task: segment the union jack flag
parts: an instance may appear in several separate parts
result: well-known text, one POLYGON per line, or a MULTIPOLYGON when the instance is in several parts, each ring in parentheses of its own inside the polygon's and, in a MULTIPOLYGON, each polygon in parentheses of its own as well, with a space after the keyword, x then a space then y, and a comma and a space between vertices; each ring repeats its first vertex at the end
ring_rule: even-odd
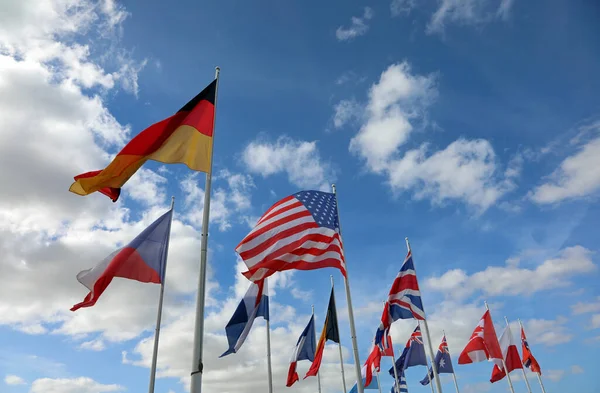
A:
POLYGON ((386 301, 381 319, 381 323, 377 331, 375 340, 377 344, 381 346, 384 339, 388 334, 391 323, 399 319, 411 319, 424 320, 425 318, 418 282, 415 271, 411 252, 409 251, 396 278, 393 283, 386 301))
POLYGON ((331 267, 338 268, 345 277, 346 271, 342 241, 340 233, 335 194, 317 191, 302 191, 282 199, 265 212, 251 232, 241 242, 235 249, 249 269, 243 273, 245 277, 254 282, 259 281, 277 272, 294 269, 301 270, 310 270, 331 267))

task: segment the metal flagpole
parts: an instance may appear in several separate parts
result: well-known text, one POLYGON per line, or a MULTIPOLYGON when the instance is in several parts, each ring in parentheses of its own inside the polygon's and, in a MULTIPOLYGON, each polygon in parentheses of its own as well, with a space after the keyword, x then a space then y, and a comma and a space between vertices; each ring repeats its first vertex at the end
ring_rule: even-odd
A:
MULTIPOLYGON (((529 383, 526 374, 525 369, 526 368, 522 367, 522 370, 526 385, 529 393, 532 393, 531 387, 529 383)), ((507 317, 505 315, 505 320, 507 327, 508 329, 509 327, 509 322, 507 317)), ((521 364, 523 366, 521 358, 519 361, 521 364)), ((512 336, 512 331, 511 334, 512 336)))
MULTIPOLYGON (((458 386, 456 377, 454 369, 454 366, 453 369, 453 373, 452 373, 454 384, 456 389, 456 393, 461 393, 459 392, 459 388, 458 386)), ((445 338, 446 334, 445 336, 445 330, 443 330, 443 334, 445 338)), ((449 350, 448 348, 448 353, 450 354, 449 350)))
MULTIPOLYGON (((434 359, 434 355, 428 326, 426 318, 423 321, 423 325, 426 335, 428 343, 429 354, 431 359, 434 359)), ((437 370, 437 366, 432 362, 433 377, 436 383, 437 391, 438 393, 442 393, 442 389, 441 384, 437 370)), ((405 239, 408 251, 411 252, 411 247, 407 236, 405 239)), ((416 274, 416 266, 415 268, 415 276, 416 274)), ((413 266, 414 264, 414 258, 413 260, 413 266)), ((424 308, 423 311, 425 314, 424 308)))
MULTIPOLYGON (((504 354, 502 353, 503 358, 502 359, 502 365, 505 372, 510 389, 511 393, 515 393, 511 378, 510 377, 504 358, 504 354)), ((488 310, 489 312, 489 307, 486 300, 484 303, 487 311, 488 310)))
MULTIPOLYGON (((543 384, 542 379, 540 373, 536 373, 538 372, 534 373, 536 374, 541 388, 543 393, 546 393, 545 388, 543 384)), ((519 324, 522 330, 524 330, 523 325, 520 319, 518 319, 519 324)))
MULTIPOLYGON (((396 392, 399 393, 400 393, 400 385, 399 380, 396 363, 395 355, 393 349, 393 343, 392 346, 392 354, 393 366, 395 382, 396 392)), ((386 302, 384 301, 383 303, 385 308, 385 306, 386 302)))
MULTIPOLYGON (((339 351, 341 368, 341 372, 343 384, 343 393, 347 393, 345 378, 344 365, 342 349, 341 342, 341 337, 338 344, 339 351)), ((334 283, 333 275, 330 275, 332 291, 334 298, 334 302, 335 304, 334 283)), ((336 317, 336 327, 339 334, 339 325, 336 317)), ((336 310, 336 315, 337 313, 337 308, 336 310)))
MULTIPOLYGON (((267 348, 268 371, 269 393, 273 393, 272 373, 271 356, 271 352, 270 331, 270 323, 268 317, 266 320, 267 348)), ((266 285, 266 278, 265 280, 265 287, 266 285)))
MULTIPOLYGON (((190 393, 201 393, 202 385, 203 361, 202 363, 203 349, 204 321, 204 316, 206 277, 208 230, 209 222, 210 202, 212 175, 212 160, 214 148, 211 151, 210 168, 206 174, 205 191, 203 209, 201 240, 200 263, 199 280, 197 294, 193 351, 190 393)), ((220 67, 215 67, 215 78, 216 80, 215 93, 213 131, 213 148, 214 146, 214 133, 216 121, 216 113, 220 67)))
MULTIPOLYGON (((157 315, 157 319, 155 331, 153 354, 152 358, 150 379, 149 388, 149 393, 154 393, 157 362, 160 328, 162 316, 162 312, 164 293, 164 273, 163 276, 163 280, 161 280, 159 300, 157 315)), ((163 269, 167 270, 166 269, 166 265, 168 254, 168 242, 165 248, 164 264, 163 269)), ((174 196, 172 196, 170 210, 173 211, 174 205, 174 196)), ((169 239, 171 230, 170 226, 172 222, 173 218, 173 214, 171 212, 171 222, 169 225, 169 239)))
MULTIPOLYGON (((364 393, 364 389, 362 381, 361 368, 359 357, 353 311, 350 290, 348 275, 348 271, 346 270, 345 282, 345 286, 348 310, 348 314, 350 326, 351 336, 353 347, 353 351, 355 364, 355 368, 357 379, 357 388, 358 393, 364 393)), ((332 183, 332 191, 336 198, 336 208, 338 216, 338 223, 339 225, 340 239, 342 235, 342 231, 339 214, 339 204, 337 200, 336 186, 332 183)))
MULTIPOLYGON (((321 393, 321 385, 320 374, 321 373, 317 372, 318 391, 320 393, 321 393)), ((313 329, 314 337, 315 342, 317 342, 316 331, 317 330, 313 329)), ((313 324, 314 326, 314 305, 312 305, 312 310, 313 324)))
MULTIPOLYGON (((429 367, 430 366, 426 365, 428 379, 429 381, 429 383, 432 393, 436 393, 435 392, 433 385, 433 382, 431 376, 429 372, 429 367)), ((433 369, 433 365, 434 359, 430 359, 432 365, 432 369, 433 369)), ((420 322, 421 321, 417 320, 419 328, 420 328, 420 322)), ((413 262, 414 264, 414 261, 413 262)))
POLYGON ((379 375, 379 371, 376 370, 376 376, 378 385, 379 393, 382 393, 380 379, 379 375))

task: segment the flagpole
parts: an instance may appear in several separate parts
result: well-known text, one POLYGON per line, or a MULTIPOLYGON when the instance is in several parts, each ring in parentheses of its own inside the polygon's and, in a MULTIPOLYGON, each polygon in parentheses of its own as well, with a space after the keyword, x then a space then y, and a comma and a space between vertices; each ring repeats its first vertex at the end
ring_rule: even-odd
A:
MULTIPOLYGON (((269 389, 269 393, 273 393, 272 371, 271 358, 271 352, 270 331, 270 322, 268 317, 266 320, 267 348, 268 374, 269 389)), ((265 286, 266 284, 266 278, 265 280, 265 286)))
MULTIPOLYGON (((436 393, 435 392, 432 379, 429 371, 429 367, 430 366, 426 365, 428 379, 429 381, 429 383, 432 393, 436 393)), ((430 359, 431 364, 433 370, 433 367, 434 359, 430 359)), ((417 320, 419 328, 420 328, 420 324, 419 320, 417 320)), ((413 262, 414 264, 414 261, 413 262)))
MULTIPOLYGON (((358 393, 364 393, 364 389, 362 381, 361 368, 361 364, 359 358, 358 348, 356 334, 353 312, 350 289, 347 268, 346 273, 344 281, 345 285, 346 294, 348 310, 348 316, 350 325, 351 337, 352 341, 356 375, 357 377, 357 388, 358 393)), ((340 239, 342 235, 342 231, 341 224, 339 214, 339 204, 337 200, 336 186, 332 183, 332 190, 334 195, 336 199, 336 208, 338 216, 338 220, 340 237, 340 239)))
MULTIPOLYGON (((341 371, 343 386, 343 393, 347 393, 345 378, 344 365, 342 349, 341 343, 341 339, 339 339, 338 346, 340 358, 341 371)), ((334 297, 334 301, 335 303, 334 282, 333 275, 330 275, 332 291, 332 293, 334 297)), ((339 334, 339 324, 336 317, 336 327, 339 334)), ((336 312, 337 314, 337 310, 336 308, 336 312)))
MULTIPOLYGON (((532 393, 531 387, 528 381, 524 367, 522 367, 522 370, 526 385, 529 393, 532 393)), ((505 316, 504 318, 508 329, 509 326, 509 322, 507 317, 505 316)), ((519 361, 521 364, 523 366, 521 358, 519 361)), ((511 334, 512 336, 512 331, 511 334)))
MULTIPOLYGON (((511 393, 515 393, 511 378, 510 377, 504 358, 504 354, 502 354, 502 365, 507 378, 508 383, 510 388, 511 393)), ((487 301, 484 301, 485 306, 487 311, 489 311, 489 307, 487 303, 487 301)), ((491 316, 490 314, 490 318, 491 320, 491 316)))
MULTIPOLYGON (((321 393, 321 385, 320 374, 317 370, 318 393, 321 393)), ((316 332, 316 331, 317 330, 313 329, 315 343, 317 341, 316 332)), ((312 305, 312 315, 314 321, 314 305, 312 305)))
MULTIPOLYGON (((428 324, 426 318, 423 319, 423 325, 426 335, 428 343, 429 354, 431 359, 435 359, 434 358, 433 348, 431 344, 431 339, 429 331, 428 324)), ((435 380, 438 393, 442 393, 442 389, 441 384, 437 370, 437 366, 432 361, 432 365, 433 375, 435 380)), ((405 238, 407 248, 410 253, 411 249, 408 237, 405 238)), ((416 276, 416 268, 414 268, 415 274, 416 276)), ((423 308, 424 315, 425 314, 424 307, 423 308)), ((414 259, 413 261, 413 268, 414 266, 414 259)))
MULTIPOLYGON (((453 366, 453 370, 452 374, 454 383, 456 389, 456 393, 460 393, 454 369, 454 367, 453 366)), ((443 330, 443 334, 445 338, 446 337, 445 332, 445 330, 443 330)), ((450 352, 448 347, 448 353, 450 356, 450 352)), ((451 360, 451 355, 450 358, 451 360)), ((446 343, 447 345, 447 342, 446 343)))
MULTIPOLYGON (((400 393, 400 386, 398 374, 396 365, 396 361, 394 352, 393 347, 393 340, 392 343, 392 349, 391 347, 392 353, 393 367, 394 373, 396 393, 400 393)), ((384 309, 386 303, 387 302, 383 301, 384 309)), ((385 337, 384 335, 384 340, 388 340, 385 337)), ((386 344, 387 346, 387 341, 386 344)))
MULTIPOLYGON (((157 319, 155 331, 154 343, 150 377, 149 389, 149 393, 154 393, 157 363, 158 350, 160 329, 161 324, 163 303, 164 295, 164 290, 165 286, 164 281, 167 260, 168 254, 168 246, 169 242, 167 242, 164 252, 163 280, 161 280, 159 300, 157 314, 157 319)), ((169 239, 170 241, 171 224, 173 219, 173 215, 171 212, 171 220, 169 224, 169 239)), ((172 196, 170 210, 172 211, 174 207, 174 196, 172 196)))
MULTIPOLYGON (((202 382, 203 364, 202 360, 203 352, 204 318, 204 314, 206 283, 208 229, 209 223, 210 202, 212 175, 212 159, 214 148, 210 152, 210 167, 206 175, 203 211, 201 239, 200 264, 199 279, 197 293, 195 322, 193 354, 192 361, 191 384, 190 393, 201 393, 202 389, 202 382)), ((216 66, 215 71, 215 78, 216 80, 215 93, 213 131, 213 148, 214 146, 214 133, 216 121, 216 114, 218 91, 220 68, 216 66)))
MULTIPOLYGON (((545 388, 543 384, 542 379, 540 373, 536 372, 535 374, 536 374, 541 388, 543 393, 546 393, 545 388)), ((524 330, 523 325, 520 319, 518 319, 519 324, 522 330, 524 330)))
POLYGON ((379 371, 375 370, 376 372, 376 376, 378 385, 379 393, 382 393, 380 379, 379 375, 379 371))

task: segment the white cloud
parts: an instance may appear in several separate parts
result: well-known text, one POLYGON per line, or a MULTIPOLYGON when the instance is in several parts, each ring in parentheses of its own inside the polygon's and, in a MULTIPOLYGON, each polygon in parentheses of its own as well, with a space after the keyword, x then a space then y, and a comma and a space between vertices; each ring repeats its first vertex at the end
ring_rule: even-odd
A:
POLYGON ((127 183, 126 197, 130 197, 134 200, 149 206, 157 205, 165 202, 166 196, 166 191, 165 187, 168 179, 151 170, 144 168, 140 168, 130 179, 127 183))
POLYGON ((333 122, 335 128, 340 128, 355 119, 360 119, 362 115, 362 109, 358 102, 354 100, 342 100, 334 106, 334 111, 333 122))
POLYGON ((485 269, 470 275, 461 269, 453 269, 448 271, 441 276, 428 278, 425 282, 426 287, 431 290, 445 293, 448 297, 459 298, 468 296, 476 292, 481 292, 487 295, 528 295, 540 291, 570 285, 568 278, 578 274, 583 274, 595 271, 597 268, 591 258, 593 252, 581 246, 575 246, 563 249, 556 258, 548 259, 533 269, 521 268, 510 263, 504 266, 489 266, 485 269))
POLYGON ((569 199, 585 197, 594 193, 600 189, 600 171, 594 169, 600 167, 600 138, 596 138, 583 145, 577 153, 568 157, 560 164, 559 168, 552 173, 549 181, 536 188, 530 195, 531 199, 538 204, 551 204, 563 201, 569 199))
POLYGON ((6 375, 4 379, 5 384, 10 385, 25 385, 26 383, 24 379, 18 376, 14 375, 6 375))
POLYGON ((397 16, 403 14, 409 14, 411 10, 416 7, 416 0, 392 0, 390 7, 391 12, 393 16, 397 16))
POLYGON ((583 368, 581 366, 577 365, 573 365, 572 367, 571 365, 571 373, 574 374, 583 374, 585 372, 583 368))
POLYGON ((574 305, 571 306, 572 312, 574 315, 600 311, 600 296, 599 296, 592 302, 579 302, 574 305))
POLYGON ((351 17, 351 26, 346 28, 340 25, 336 31, 336 36, 339 41, 345 41, 350 40, 359 36, 365 35, 369 29, 369 25, 366 23, 374 16, 373 10, 369 7, 365 7, 364 12, 362 17, 351 17))
POLYGON ((600 314, 596 314, 592 316, 591 321, 591 328, 594 329, 600 328, 600 314))
POLYGON ((566 317, 559 316, 555 320, 537 319, 533 319, 522 321, 526 330, 528 341, 531 344, 535 344, 539 343, 544 345, 550 347, 569 342, 573 339, 573 335, 569 325, 569 321, 566 317))
POLYGON ((280 137, 273 143, 266 141, 253 141, 243 150, 243 160, 249 172, 266 177, 280 173, 286 173, 290 183, 302 188, 315 188, 329 190, 330 183, 335 180, 335 174, 330 164, 323 161, 318 150, 316 141, 309 142, 305 141, 300 141, 285 137, 280 137))
POLYGON ((79 348, 87 350, 97 351, 101 351, 105 349, 106 347, 104 341, 100 339, 94 339, 96 340, 86 341, 81 343, 79 347, 79 348))
POLYGON ((36 379, 32 384, 30 393, 94 393, 115 392, 124 391, 125 387, 114 384, 102 384, 86 377, 80 377, 71 379, 63 378, 56 379, 46 378, 36 379))
POLYGON ((514 188, 513 179, 520 175, 520 161, 517 156, 509 164, 504 174, 498 168, 495 152, 488 141, 480 139, 471 140, 458 139, 444 149, 429 153, 430 148, 427 142, 418 148, 407 151, 401 157, 400 149, 415 131, 415 125, 426 121, 426 113, 428 106, 437 98, 436 75, 421 76, 413 74, 408 64, 406 62, 392 65, 382 73, 380 80, 371 87, 366 112, 366 119, 359 131, 350 141, 350 151, 366 161, 368 170, 386 176, 388 184, 394 192, 412 191, 415 199, 429 198, 433 203, 440 204, 448 200, 460 200, 476 208, 481 212, 493 205, 501 196, 514 188))
MULTIPOLYGON (((247 216, 242 214, 247 213, 251 207, 251 190, 255 187, 252 179, 249 175, 237 174, 224 170, 213 176, 212 192, 210 204, 210 222, 218 223, 220 231, 225 231, 231 228, 234 218, 238 218, 236 222, 247 222, 247 216), (227 187, 218 186, 222 181, 226 181, 227 187)), ((204 197, 205 193, 201 185, 203 185, 204 175, 197 173, 193 173, 185 177, 180 186, 185 195, 184 205, 186 209, 185 220, 199 229, 201 226, 204 207, 204 197)))
POLYGON ((554 382, 558 382, 563 378, 565 374, 565 370, 549 370, 545 372, 545 376, 547 376, 547 378, 554 382))
POLYGON ((507 19, 514 0, 502 0, 498 6, 497 1, 483 0, 439 0, 439 6, 431 18, 427 26, 426 30, 429 34, 436 33, 443 33, 448 22, 464 25, 475 25, 490 21, 494 18, 498 18, 507 19))

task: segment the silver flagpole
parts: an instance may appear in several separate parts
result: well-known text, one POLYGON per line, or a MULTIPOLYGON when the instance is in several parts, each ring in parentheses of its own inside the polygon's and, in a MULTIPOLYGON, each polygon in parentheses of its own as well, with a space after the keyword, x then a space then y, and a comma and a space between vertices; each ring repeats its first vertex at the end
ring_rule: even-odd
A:
MULTIPOLYGON (((434 359, 433 349, 431 344, 431 340, 428 325, 426 317, 423 321, 423 325, 426 335, 428 343, 429 354, 431 359, 434 359)), ((435 380, 438 393, 442 393, 442 389, 441 384, 437 371, 437 367, 432 361, 432 367, 434 380, 435 380)), ((411 252, 411 247, 407 236, 405 239, 408 251, 411 252)), ((416 274, 416 266, 415 268, 415 276, 416 274)), ((415 264, 413 258, 413 265, 415 264)), ((424 308, 423 310, 424 314, 425 314, 424 308)))
MULTIPOLYGON (((535 374, 536 374, 541 388, 543 393, 546 393, 545 388, 543 384, 542 379, 540 374, 536 372, 535 374)), ((518 319, 519 324, 522 330, 524 330, 523 325, 520 319, 518 319)))
POLYGON ((380 379, 379 375, 379 371, 376 371, 376 376, 378 385, 379 393, 382 393, 380 379))
MULTIPOLYGON (((321 373, 317 372, 318 391, 320 393, 321 393, 321 385, 320 374, 321 373)), ((314 305, 312 305, 313 327, 314 325, 315 327, 314 314, 314 305)), ((314 338, 315 342, 317 342, 316 330, 314 329, 313 328, 314 338)))
MULTIPOLYGON (((267 343, 267 351, 268 371, 269 393, 273 393, 272 371, 271 358, 271 352, 270 331, 270 323, 269 319, 266 319, 266 323, 267 343)), ((265 278, 265 287, 267 282, 265 278)), ((264 295, 268 295, 268 292, 267 294, 264 295)))
MULTIPOLYGON (((433 385, 433 382, 431 376, 429 372, 429 365, 426 365, 427 372, 427 376, 429 381, 429 383, 432 393, 436 393, 435 392, 433 385)), ((434 358, 432 359, 430 359, 430 361, 432 365, 432 370, 433 368, 433 366, 434 358)), ((420 323, 417 319, 418 325, 420 328, 420 323)), ((414 261, 413 262, 414 264, 414 261)))
MULTIPOLYGON (((153 352, 151 368, 149 388, 149 393, 154 393, 157 363, 158 350, 160 329, 162 316, 162 312, 164 293, 164 289, 165 285, 164 280, 164 273, 161 282, 159 300, 157 315, 157 319, 155 331, 154 345, 153 352)), ((168 254, 168 242, 165 248, 165 253, 164 260, 165 266, 162 268, 166 271, 166 265, 168 254)), ((171 213, 171 223, 169 223, 169 241, 170 239, 171 231, 170 227, 173 219, 173 213, 171 213)), ((172 196, 170 210, 173 211, 174 205, 174 196, 172 196)))
MULTIPOLYGON (((456 376, 454 370, 454 366, 453 368, 453 373, 452 373, 454 384, 456 389, 456 393, 460 393, 459 390, 459 389, 456 376)), ((446 334, 445 336, 445 330, 443 330, 443 334, 445 338, 446 334)), ((448 348, 448 353, 450 354, 449 350, 448 348)))
MULTIPOLYGON (((350 326, 351 336, 353 347, 353 351, 355 364, 355 368, 357 379, 357 389, 358 393, 364 393, 364 389, 362 381, 361 368, 359 357, 356 334, 353 312, 350 289, 347 269, 346 268, 345 286, 348 310, 348 314, 350 326)), ((342 231, 340 219, 339 214, 339 204, 337 200, 336 186, 332 183, 332 191, 336 198, 336 209, 337 209, 340 238, 342 237, 342 231)))
MULTIPOLYGON (((511 378, 510 377, 504 358, 504 354, 502 352, 502 365, 506 375, 510 390, 513 393, 515 393, 511 378)), ((487 311, 488 310, 489 312, 489 307, 486 300, 484 303, 487 311)), ((490 317, 491 319, 491 314, 490 317)))
MULTIPOLYGON (((528 379, 526 375, 525 369, 526 368, 522 367, 522 370, 526 385, 529 393, 532 393, 531 387, 528 381, 528 379)), ((509 327, 509 322, 507 317, 505 315, 505 320, 507 327, 508 329, 509 327)), ((523 367, 522 361, 520 358, 519 361, 523 367)), ((511 335, 512 337, 512 333, 511 331, 511 335)))
MULTIPOLYGON (((393 366, 395 383, 395 387, 396 393, 400 393, 399 379, 396 365, 396 361, 393 349, 393 341, 392 343, 392 354, 393 366)), ((384 308, 385 308, 386 301, 383 302, 384 308)), ((387 338, 383 338, 386 340, 387 340, 387 338)), ((387 341, 385 344, 387 345, 387 341)))
POLYGON ((192 361, 191 384, 190 393, 201 393, 202 385, 203 361, 202 363, 203 349, 204 321, 204 313, 206 282, 207 250, 210 202, 212 175, 212 158, 214 150, 214 132, 216 121, 216 113, 220 67, 215 67, 215 78, 216 80, 215 93, 213 131, 213 137, 209 170, 206 174, 205 191, 203 209, 201 240, 199 280, 197 294, 195 322, 193 356, 192 361))
MULTIPOLYGON (((340 342, 338 344, 339 353, 340 357, 341 371, 343 386, 343 393, 347 393, 346 385, 345 380, 344 364, 343 357, 341 342, 341 338, 339 337, 338 337, 340 342)), ((330 275, 332 291, 334 298, 334 303, 335 301, 334 286, 334 282, 333 275, 330 275)), ((339 335, 339 325, 336 317, 336 327, 339 335)), ((337 314, 337 304, 336 306, 336 316, 337 314)))

